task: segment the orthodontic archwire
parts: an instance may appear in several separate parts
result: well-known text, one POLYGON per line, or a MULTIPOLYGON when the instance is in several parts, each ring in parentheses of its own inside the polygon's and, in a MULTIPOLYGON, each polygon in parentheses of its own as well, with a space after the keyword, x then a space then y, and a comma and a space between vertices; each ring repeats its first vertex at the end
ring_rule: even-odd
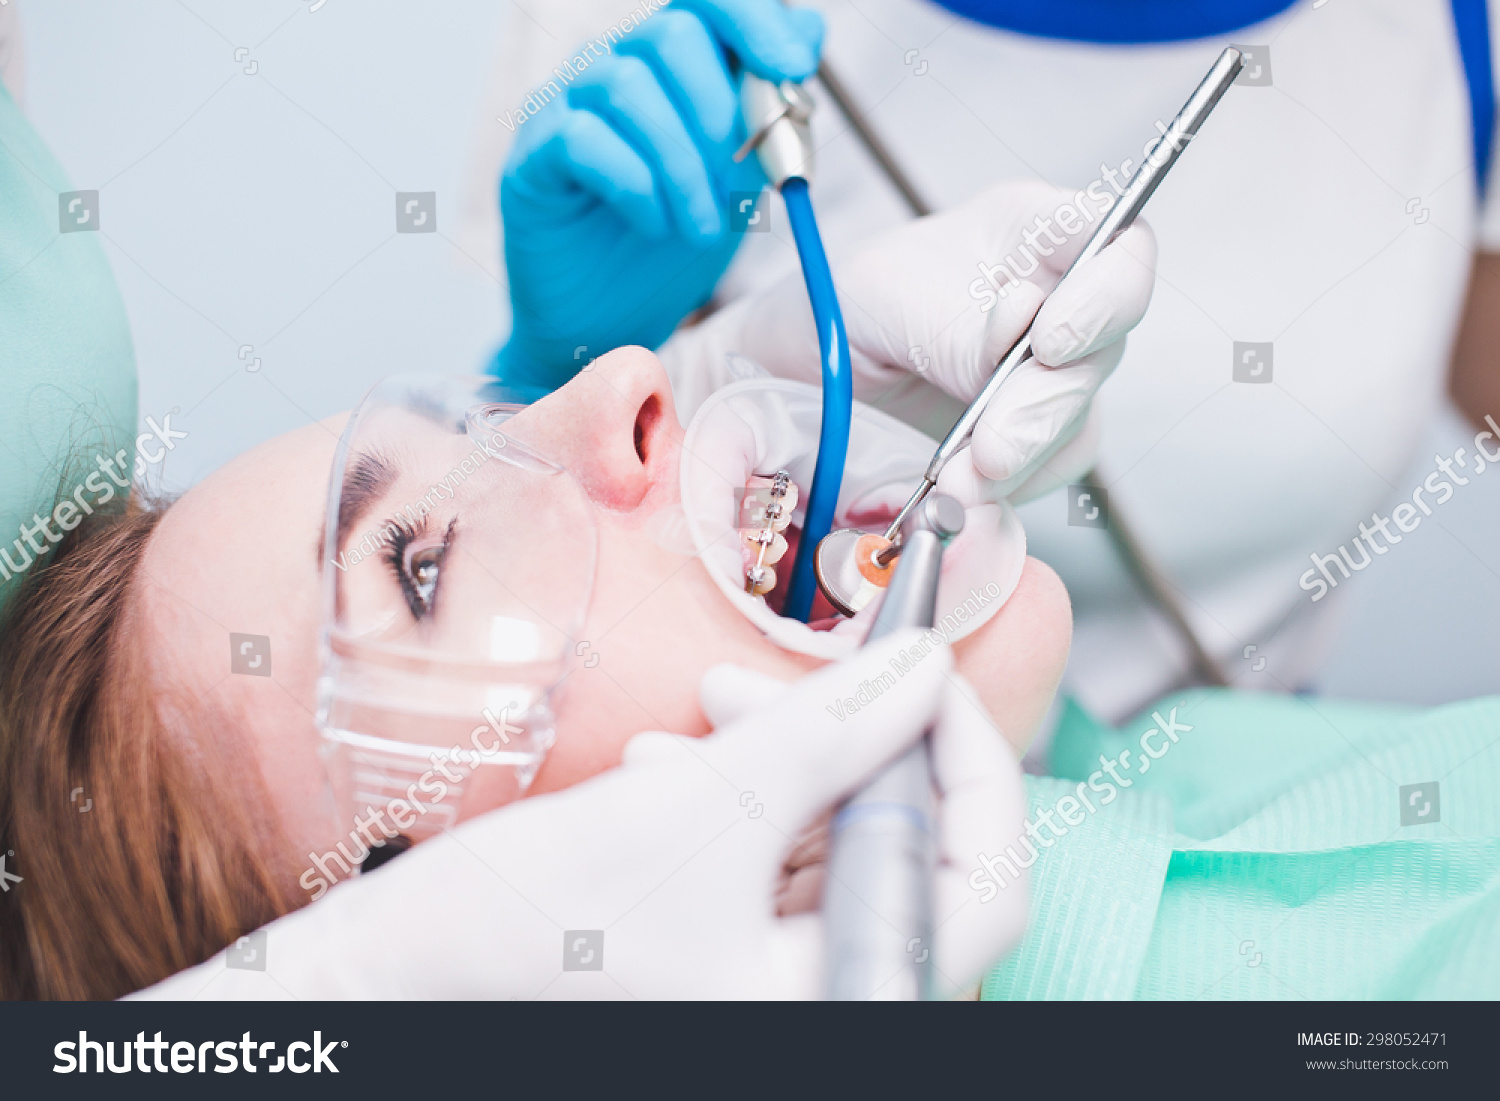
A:
POLYGON ((798 490, 784 469, 768 480, 755 475, 747 486, 741 507, 740 528, 744 547, 755 554, 755 562, 746 569, 745 591, 752 596, 764 596, 776 587, 777 577, 773 567, 787 551, 787 544, 783 533, 789 525, 797 502, 798 490))

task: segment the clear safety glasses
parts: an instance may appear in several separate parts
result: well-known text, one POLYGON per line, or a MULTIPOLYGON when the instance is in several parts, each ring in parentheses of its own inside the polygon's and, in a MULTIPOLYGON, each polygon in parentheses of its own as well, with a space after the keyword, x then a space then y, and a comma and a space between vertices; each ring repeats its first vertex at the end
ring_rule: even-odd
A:
POLYGON ((330 482, 325 540, 322 651, 318 720, 338 817, 346 825, 377 815, 375 826, 417 841, 524 794, 553 742, 553 720, 548 698, 569 670, 593 584, 597 539, 590 500, 564 468, 506 431, 533 395, 482 377, 403 374, 376 385, 350 418, 339 443, 330 482))

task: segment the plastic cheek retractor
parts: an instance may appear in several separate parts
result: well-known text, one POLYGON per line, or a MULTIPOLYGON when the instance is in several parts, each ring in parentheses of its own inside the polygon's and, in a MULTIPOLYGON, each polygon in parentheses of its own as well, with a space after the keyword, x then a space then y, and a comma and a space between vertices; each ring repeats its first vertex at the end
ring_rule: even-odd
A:
MULTIPOLYGON (((741 501, 769 490, 767 471, 785 471, 792 490, 812 477, 818 445, 821 402, 818 388, 785 379, 748 378, 718 390, 703 403, 686 430, 682 447, 681 504, 691 545, 720 591, 773 642, 789 650, 831 660, 849 655, 862 640, 879 602, 873 599, 852 619, 830 616, 813 626, 777 614, 764 598, 747 592, 747 573, 756 564, 741 501)), ((939 586, 936 622, 946 641, 956 641, 982 626, 1003 604, 1017 585, 1025 559, 1025 535, 1012 509, 1003 502, 967 501, 964 530, 946 551, 939 586)), ((901 506, 931 455, 931 438, 879 411, 855 402, 846 472, 835 516, 839 525, 877 536, 901 506)), ((789 534, 801 528, 802 509, 793 505, 789 534)))

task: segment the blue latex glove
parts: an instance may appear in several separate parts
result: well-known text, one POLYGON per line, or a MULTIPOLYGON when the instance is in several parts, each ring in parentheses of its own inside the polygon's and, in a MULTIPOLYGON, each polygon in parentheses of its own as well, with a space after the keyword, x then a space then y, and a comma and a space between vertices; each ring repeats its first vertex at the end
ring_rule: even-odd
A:
POLYGON ((784 8, 778 0, 678 0, 633 30, 523 126, 501 177, 500 198, 513 318, 512 336, 496 358, 495 370, 509 381, 556 387, 598 355, 626 343, 658 347, 688 313, 707 301, 743 235, 730 231, 730 193, 759 191, 765 180, 753 156, 737 166, 731 156, 746 137, 738 106, 738 72, 742 68, 770 80, 803 79, 815 71, 824 27, 816 11, 784 8))

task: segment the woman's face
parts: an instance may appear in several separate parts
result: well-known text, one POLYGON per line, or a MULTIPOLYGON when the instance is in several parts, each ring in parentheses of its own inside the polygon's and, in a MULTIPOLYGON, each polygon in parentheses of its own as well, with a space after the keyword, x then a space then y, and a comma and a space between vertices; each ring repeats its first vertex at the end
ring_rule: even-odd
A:
MULTIPOLYGON (((327 851, 344 833, 328 813, 315 721, 321 581, 325 556, 324 525, 329 476, 343 416, 283 435, 242 455, 183 496, 163 517, 143 560, 139 590, 142 622, 165 720, 240 761, 254 761, 295 854, 327 851), (269 637, 269 677, 231 674, 226 634, 269 637)), ((558 737, 531 790, 542 793, 571 785, 618 763, 623 745, 635 733, 656 728, 696 736, 708 731, 695 691, 705 669, 727 660, 791 680, 818 663, 770 644, 723 596, 700 561, 658 537, 677 507, 682 433, 665 373, 652 353, 629 347, 602 357, 572 382, 505 423, 505 432, 566 467, 582 491, 599 540, 593 590, 580 637, 588 652, 554 698, 558 737)), ((1012 740, 1030 736, 1060 677, 1070 631, 1066 594, 1047 568, 1030 561, 1016 593, 997 617, 957 648, 959 663, 1012 740)), ((567 555, 535 555, 536 583, 546 588, 548 567, 558 570, 557 585, 575 583, 567 555)), ((411 495, 396 479, 366 509, 372 522, 411 495)), ((443 600, 463 601, 462 574, 456 569, 443 600)))

